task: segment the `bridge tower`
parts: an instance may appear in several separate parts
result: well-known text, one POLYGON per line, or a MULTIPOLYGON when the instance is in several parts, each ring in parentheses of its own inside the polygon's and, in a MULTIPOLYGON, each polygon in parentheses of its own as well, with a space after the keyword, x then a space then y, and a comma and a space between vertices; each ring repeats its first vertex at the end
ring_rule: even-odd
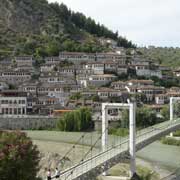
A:
MULTIPOLYGON (((175 102, 179 100, 180 100, 180 97, 170 97, 170 121, 173 121, 174 117, 174 102, 175 102)), ((173 133, 170 133, 171 138, 173 135, 173 133)))
MULTIPOLYGON (((136 119, 135 115, 136 113, 136 104, 134 103, 124 103, 126 104, 120 103, 102 103, 102 151, 106 151, 107 150, 108 140, 108 121, 107 117, 108 109, 111 108, 117 108, 128 109, 129 111, 129 145, 130 163, 130 179, 136 172, 136 145, 136 119)), ((103 175, 107 175, 107 172, 104 172, 103 175)))

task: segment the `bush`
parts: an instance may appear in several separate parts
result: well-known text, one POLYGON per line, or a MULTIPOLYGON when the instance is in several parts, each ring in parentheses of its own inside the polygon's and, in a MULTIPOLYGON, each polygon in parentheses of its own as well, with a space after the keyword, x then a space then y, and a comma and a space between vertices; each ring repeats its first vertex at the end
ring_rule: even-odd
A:
POLYGON ((155 172, 150 170, 149 168, 140 166, 137 168, 137 174, 139 175, 139 179, 142 180, 155 180, 156 178, 156 180, 160 179, 158 174, 155 172))
POLYGON ((162 138, 161 141, 163 144, 170 145, 180 146, 180 140, 177 140, 173 138, 162 138))
POLYGON ((39 169, 38 170, 39 159, 40 161, 39 152, 36 146, 32 144, 32 141, 27 137, 25 133, 17 132, 10 132, 0 131, 0 174, 1 180, 37 180, 36 175, 36 174, 39 169))
POLYGON ((179 130, 174 133, 173 134, 174 136, 179 137, 180 137, 180 130, 179 130))
POLYGON ((115 129, 117 128, 112 128, 109 130, 109 134, 110 134, 123 137, 127 136, 129 133, 128 129, 124 128, 119 128, 115 129))

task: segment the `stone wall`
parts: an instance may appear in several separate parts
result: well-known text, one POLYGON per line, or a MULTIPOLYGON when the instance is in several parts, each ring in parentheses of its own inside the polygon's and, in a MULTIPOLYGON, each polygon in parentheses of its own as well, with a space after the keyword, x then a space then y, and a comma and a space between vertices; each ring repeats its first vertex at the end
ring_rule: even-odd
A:
POLYGON ((0 129, 16 130, 19 129, 24 130, 35 129, 52 128, 56 126, 57 118, 45 116, 34 116, 16 117, 10 117, 0 116, 0 129))

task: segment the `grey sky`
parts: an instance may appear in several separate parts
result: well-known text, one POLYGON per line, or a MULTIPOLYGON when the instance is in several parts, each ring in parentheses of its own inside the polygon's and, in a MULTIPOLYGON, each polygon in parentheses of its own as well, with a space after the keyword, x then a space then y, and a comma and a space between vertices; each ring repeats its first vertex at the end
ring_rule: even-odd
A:
POLYGON ((56 1, 60 3, 62 2, 75 11, 79 11, 93 18, 97 21, 105 25, 114 31, 118 30, 120 35, 126 36, 129 39, 140 46, 144 45, 169 46, 180 46, 180 0, 49 0, 49 2, 54 2, 56 1))

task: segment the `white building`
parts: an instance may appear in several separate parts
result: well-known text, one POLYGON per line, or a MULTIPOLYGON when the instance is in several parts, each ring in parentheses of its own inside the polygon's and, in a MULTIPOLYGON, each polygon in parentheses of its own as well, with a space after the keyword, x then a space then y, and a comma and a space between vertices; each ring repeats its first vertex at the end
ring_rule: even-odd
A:
POLYGON ((15 56, 15 61, 17 65, 17 67, 32 67, 33 65, 33 57, 31 56, 17 56, 16 58, 15 56))
POLYGON ((18 71, 8 70, 4 70, 6 71, 1 71, 0 74, 0 81, 3 81, 9 84, 12 84, 17 85, 17 84, 25 82, 30 80, 31 78, 31 73, 26 71, 18 71))
POLYGON ((12 91, 8 90, 9 91, 4 91, 0 92, 0 114, 3 115, 11 116, 18 115, 26 115, 27 111, 27 94, 23 92, 16 91, 12 91))
POLYGON ((5 90, 9 88, 9 86, 6 82, 2 82, 1 80, 0 85, 0 91, 5 90))
POLYGON ((155 103, 159 105, 162 105, 168 102, 168 96, 165 94, 159 94, 155 95, 155 103))
POLYGON ((116 80, 117 78, 118 77, 112 74, 104 74, 102 75, 93 75, 89 76, 89 84, 95 86, 99 87, 100 86, 106 85, 111 82, 116 80))
POLYGON ((104 74, 105 66, 104 68, 104 63, 100 62, 91 62, 90 64, 90 62, 84 65, 84 67, 85 69, 90 70, 94 73, 92 74, 100 74, 98 75, 103 74, 104 74))
POLYGON ((136 65, 135 67, 137 76, 141 76, 150 77, 155 76, 159 78, 162 78, 162 74, 161 70, 157 69, 150 69, 149 66, 143 65, 136 65))
POLYGON ((56 65, 60 63, 60 58, 55 56, 56 57, 46 57, 45 60, 45 64, 48 65, 56 65))

